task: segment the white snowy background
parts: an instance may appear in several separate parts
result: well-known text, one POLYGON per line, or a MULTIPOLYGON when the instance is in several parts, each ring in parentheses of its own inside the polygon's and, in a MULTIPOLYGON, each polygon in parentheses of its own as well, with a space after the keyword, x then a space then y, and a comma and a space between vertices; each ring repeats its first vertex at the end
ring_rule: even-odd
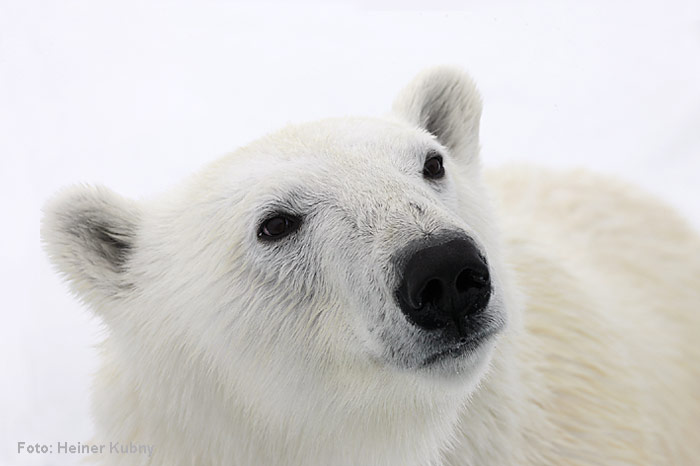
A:
POLYGON ((103 335, 99 323, 70 295, 40 249, 39 231, 42 204, 60 187, 79 182, 101 183, 129 197, 144 198, 171 186, 204 164, 282 125, 329 116, 379 115, 388 109, 396 92, 423 67, 445 63, 461 65, 476 78, 485 102, 482 130, 483 158, 489 167, 520 160, 552 166, 582 166, 634 181, 679 208, 698 227, 700 223, 700 4, 696 1, 556 1, 525 4, 520 2, 424 2, 412 1, 293 5, 289 3, 202 1, 0 1, 0 186, 2 190, 0 342, 0 465, 76 465, 78 456, 17 454, 17 441, 48 443, 87 441, 92 433, 88 409, 90 375, 97 365, 94 345, 103 335))

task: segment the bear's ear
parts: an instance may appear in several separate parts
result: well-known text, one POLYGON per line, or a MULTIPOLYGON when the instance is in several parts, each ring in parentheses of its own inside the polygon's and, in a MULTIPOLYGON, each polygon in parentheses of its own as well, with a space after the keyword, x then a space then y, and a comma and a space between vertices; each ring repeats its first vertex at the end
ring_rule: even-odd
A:
POLYGON ((41 228, 42 242, 52 262, 68 280, 74 292, 87 302, 98 305, 107 300, 121 297, 132 286, 128 271, 128 263, 133 249, 140 216, 140 211, 136 203, 121 197, 106 188, 81 186, 63 190, 45 205, 41 228))
POLYGON ((427 131, 436 137, 439 142, 448 148, 457 159, 467 160, 477 157, 479 149, 479 126, 482 108, 480 96, 473 81, 465 72, 451 67, 444 66, 429 69, 419 74, 399 95, 393 104, 393 114, 427 131))

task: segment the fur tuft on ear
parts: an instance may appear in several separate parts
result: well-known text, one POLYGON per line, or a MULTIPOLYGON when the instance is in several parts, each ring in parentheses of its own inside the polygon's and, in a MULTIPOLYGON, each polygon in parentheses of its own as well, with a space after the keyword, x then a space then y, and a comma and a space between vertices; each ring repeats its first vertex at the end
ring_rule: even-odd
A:
POLYGON ((479 126, 482 108, 480 96, 473 81, 464 71, 448 66, 442 66, 429 69, 419 74, 399 95, 393 104, 393 113, 399 117, 424 129, 435 136, 440 143, 447 147, 456 158, 469 159, 477 156, 479 149, 479 126))
POLYGON ((72 288, 81 298, 90 303, 100 302, 106 299, 119 299, 123 292, 132 287, 128 274, 128 263, 133 249, 141 212, 135 202, 126 199, 103 187, 77 186, 63 190, 45 205, 41 228, 42 242, 52 262, 68 280, 72 288))

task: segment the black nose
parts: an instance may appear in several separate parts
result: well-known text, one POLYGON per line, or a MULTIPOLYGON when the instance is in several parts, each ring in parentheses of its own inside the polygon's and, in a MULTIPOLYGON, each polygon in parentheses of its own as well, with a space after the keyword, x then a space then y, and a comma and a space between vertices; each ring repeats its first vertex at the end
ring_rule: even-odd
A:
POLYGON ((455 326, 462 334, 466 318, 483 311, 488 303, 491 293, 491 286, 488 266, 474 243, 469 238, 459 238, 426 245, 411 253, 405 262, 403 277, 396 294, 402 311, 411 322, 425 329, 434 329, 455 326))

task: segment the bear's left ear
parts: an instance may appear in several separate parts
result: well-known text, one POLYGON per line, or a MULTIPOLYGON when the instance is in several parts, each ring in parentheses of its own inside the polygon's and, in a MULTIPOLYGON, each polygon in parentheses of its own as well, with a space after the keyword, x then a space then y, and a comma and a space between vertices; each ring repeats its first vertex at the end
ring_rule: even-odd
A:
POLYGON ((94 311, 101 312, 104 303, 123 297, 132 285, 128 268, 135 243, 141 212, 136 202, 126 199, 103 187, 76 186, 63 191, 46 204, 42 221, 41 234, 44 246, 51 260, 68 280, 74 292, 94 307, 94 311))
POLYGON ((480 96, 472 79, 464 72, 455 68, 443 66, 429 69, 419 74, 399 95, 393 105, 393 114, 427 131, 436 137, 439 142, 448 148, 457 159, 467 160, 477 157, 479 149, 479 126, 482 108, 480 96))

